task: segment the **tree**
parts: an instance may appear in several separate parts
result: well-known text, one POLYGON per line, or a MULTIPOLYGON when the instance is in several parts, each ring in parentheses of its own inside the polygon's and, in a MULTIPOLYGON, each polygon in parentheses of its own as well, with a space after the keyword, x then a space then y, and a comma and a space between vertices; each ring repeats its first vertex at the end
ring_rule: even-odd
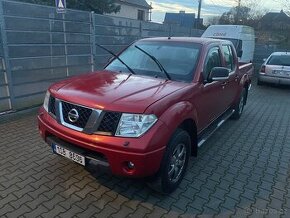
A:
POLYGON ((267 11, 266 10, 262 10, 254 9, 258 7, 250 6, 252 7, 243 6, 237 7, 239 6, 231 8, 228 12, 223 13, 219 20, 219 24, 234 24, 247 25, 252 27, 256 29, 260 26, 259 25, 261 18, 265 15, 267 11))
POLYGON ((116 5, 114 0, 68 0, 67 3, 67 7, 76 9, 90 11, 94 11, 99 14, 110 13, 116 13, 120 11, 120 5, 116 5))
POLYGON ((241 6, 239 7, 238 6, 231 8, 230 11, 223 13, 221 17, 220 18, 219 23, 222 24, 246 24, 248 20, 250 17, 250 13, 251 9, 245 6, 241 6))
POLYGON ((281 4, 282 3, 283 10, 289 17, 290 15, 290 4, 289 0, 282 0, 281 4))
MULTIPOLYGON (((115 4, 115 0, 67 0, 67 8, 75 9, 80 10, 93 11, 99 14, 110 13, 116 13, 120 11, 120 5, 115 4)), ((54 6, 55 2, 54 0, 17 0, 19 1, 45 5, 54 6)))
POLYGON ((218 16, 211 16, 213 17, 209 17, 208 20, 209 25, 215 25, 219 24, 220 17, 218 16))

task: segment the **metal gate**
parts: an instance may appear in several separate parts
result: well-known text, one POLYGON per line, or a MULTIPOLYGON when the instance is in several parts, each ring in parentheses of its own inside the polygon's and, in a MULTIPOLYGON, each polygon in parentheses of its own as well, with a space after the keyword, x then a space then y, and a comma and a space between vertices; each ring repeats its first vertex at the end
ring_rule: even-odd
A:
POLYGON ((99 15, 84 11, 71 10, 67 9, 65 14, 58 14, 54 7, 24 3, 20 1, 0 0, 0 114, 9 111, 15 111, 40 105, 43 101, 46 90, 53 83, 71 76, 89 72, 102 68, 111 56, 95 45, 100 44, 112 50, 117 53, 135 40, 140 38, 158 36, 168 36, 169 34, 173 36, 186 36, 201 35, 201 31, 188 28, 140 21, 136 20, 104 15, 99 15))
POLYGON ((4 28, 4 23, 2 17, 3 10, 2 6, 2 2, 0 2, 0 114, 4 112, 8 111, 12 109, 11 102, 9 87, 9 85, 10 85, 8 81, 10 81, 8 78, 6 65, 5 62, 5 57, 4 46, 6 39, 5 41, 5 36, 3 36, 4 28))
POLYGON ((8 84, 7 74, 6 74, 4 61, 3 57, 0 57, 0 113, 11 110, 11 103, 9 91, 8 84))

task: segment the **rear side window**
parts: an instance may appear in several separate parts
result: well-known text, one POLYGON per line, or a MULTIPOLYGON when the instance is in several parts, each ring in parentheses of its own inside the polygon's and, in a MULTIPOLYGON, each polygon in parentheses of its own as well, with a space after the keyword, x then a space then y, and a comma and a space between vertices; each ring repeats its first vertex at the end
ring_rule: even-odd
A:
POLYGON ((234 59, 232 50, 230 46, 228 45, 223 45, 222 47, 223 53, 225 60, 226 67, 229 69, 234 70, 234 59))
POLYGON ((222 66, 221 61, 220 52, 219 47, 214 47, 210 49, 207 55, 207 56, 204 67, 203 76, 203 77, 205 80, 209 78, 208 77, 211 71, 214 67, 220 67, 222 66))
POLYGON ((266 64, 271 65, 277 65, 290 66, 290 55, 272 55, 268 61, 268 63, 266 64))
POLYGON ((237 52, 242 51, 243 41, 242 40, 238 40, 238 43, 236 47, 237 52))

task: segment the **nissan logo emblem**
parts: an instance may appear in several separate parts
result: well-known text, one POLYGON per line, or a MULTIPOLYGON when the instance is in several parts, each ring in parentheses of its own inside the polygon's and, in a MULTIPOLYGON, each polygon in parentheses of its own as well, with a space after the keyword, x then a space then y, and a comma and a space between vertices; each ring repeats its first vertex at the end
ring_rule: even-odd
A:
POLYGON ((70 122, 74 123, 78 121, 79 117, 78 111, 75 109, 71 109, 68 114, 68 118, 70 122))

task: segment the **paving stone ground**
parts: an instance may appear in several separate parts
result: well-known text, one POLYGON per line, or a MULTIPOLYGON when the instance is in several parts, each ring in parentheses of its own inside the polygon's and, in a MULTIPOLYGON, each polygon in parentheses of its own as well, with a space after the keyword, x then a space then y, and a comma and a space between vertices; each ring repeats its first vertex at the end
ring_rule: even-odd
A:
POLYGON ((169 195, 161 195, 148 188, 143 180, 135 180, 112 176, 108 171, 96 166, 92 166, 86 169, 70 161, 53 154, 50 148, 43 142, 38 133, 36 118, 36 110, 0 117, 0 217, 101 217, 191 217, 200 216, 213 217, 290 217, 290 88, 272 86, 254 87, 250 91, 248 104, 240 120, 236 121, 229 120, 203 145, 197 158, 191 158, 187 173, 179 188, 173 193, 169 195))

